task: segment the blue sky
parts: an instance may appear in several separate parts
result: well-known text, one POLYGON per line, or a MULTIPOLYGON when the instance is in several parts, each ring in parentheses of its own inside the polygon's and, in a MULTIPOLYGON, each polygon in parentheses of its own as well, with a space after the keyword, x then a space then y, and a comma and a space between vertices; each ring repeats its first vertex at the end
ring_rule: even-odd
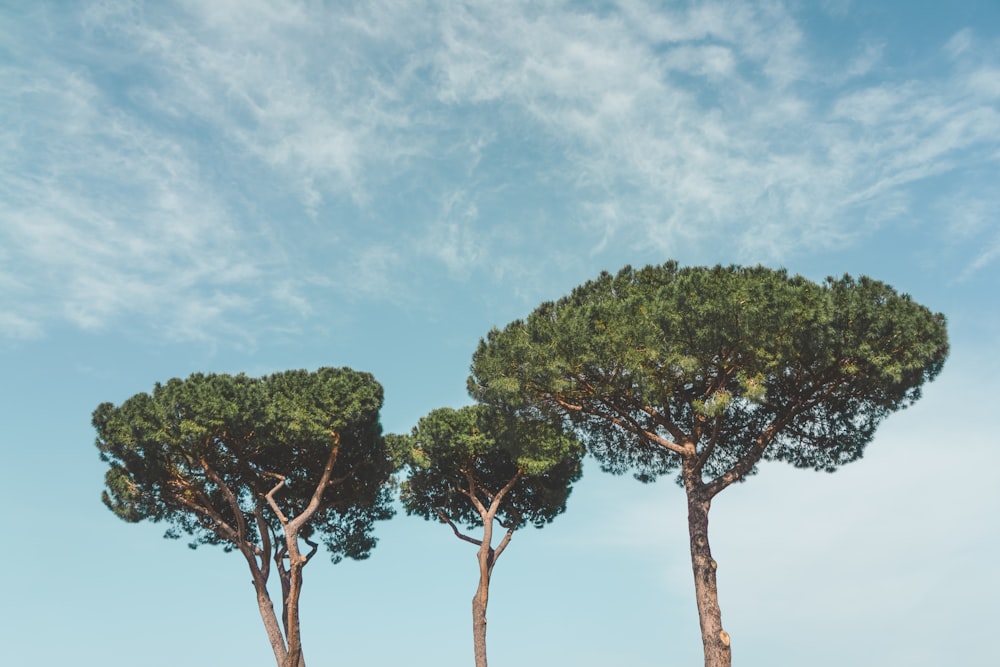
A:
MULTIPOLYGON (((234 555, 161 539, 163 526, 122 524, 100 504, 103 471, 89 421, 93 408, 197 371, 264 373, 335 364, 373 372, 385 387, 384 428, 404 432, 431 408, 464 405, 467 368, 479 337, 605 270, 675 259, 683 264, 764 263, 817 279, 846 272, 882 279, 948 317, 953 350, 945 370, 917 405, 887 420, 863 460, 829 476, 774 465, 715 499, 711 523, 723 614, 738 663, 747 667, 813 665, 993 666, 1000 652, 982 633, 1000 618, 997 520, 996 351, 1000 338, 1000 4, 990 1, 608 2, 125 2, 7 2, 0 9, 0 403, 5 481, 0 487, 10 538, 0 557, 0 653, 10 665, 271 665, 245 565, 234 555)), ((648 486, 604 474, 591 462, 562 516, 543 531, 521 531, 496 567, 488 642, 493 665, 698 665, 701 655, 681 491, 666 480, 648 486)), ((477 580, 473 550, 442 527, 402 515, 378 527, 379 545, 368 562, 310 563, 303 600, 304 643, 310 664, 454 666, 471 662, 469 603, 477 580)))

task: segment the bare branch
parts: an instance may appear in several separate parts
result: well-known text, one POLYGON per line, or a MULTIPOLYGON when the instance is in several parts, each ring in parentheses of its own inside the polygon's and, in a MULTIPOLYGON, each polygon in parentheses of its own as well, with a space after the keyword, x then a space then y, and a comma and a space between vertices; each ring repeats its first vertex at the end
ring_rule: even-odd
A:
POLYGON ((711 456, 715 448, 723 421, 721 414, 716 416, 711 436, 704 450, 695 463, 694 469, 699 475, 705 464, 711 456))
POLYGON ((245 517, 239 503, 238 499, 230 488, 215 471, 209 464, 205 457, 201 456, 198 461, 208 478, 221 490, 232 510, 236 521, 236 528, 238 539, 241 544, 247 543, 247 534, 245 517))
MULTIPOLYGON (((588 409, 581 405, 575 405, 554 396, 551 398, 562 407, 567 410, 597 417, 609 421, 630 432, 635 433, 679 455, 690 455, 689 449, 675 442, 666 439, 653 432, 643 428, 630 418, 615 414, 588 409)), ((652 414, 656 413, 649 408, 639 408, 652 414)), ((671 432, 672 436, 684 435, 676 428, 677 435, 671 432)), ((669 427, 664 423, 664 427, 670 431, 669 427)))
POLYGON ((264 508, 263 499, 258 497, 255 506, 254 514, 260 536, 263 554, 261 558, 261 568, 264 578, 267 579, 269 575, 270 563, 270 558, 272 546, 270 528, 264 515, 264 508))
POLYGON ((338 457, 340 445, 340 433, 331 432, 333 443, 320 479, 313 493, 309 503, 303 511, 288 524, 287 528, 296 533, 315 513, 320 507, 323 495, 331 479, 332 472, 338 457))
POLYGON ((307 563, 317 552, 319 545, 317 542, 314 542, 307 538, 302 538, 305 543, 310 546, 310 550, 304 557, 307 563))
MULTIPOLYGON (((671 418, 653 407, 639 402, 633 393, 630 392, 622 395, 612 395, 611 398, 624 398, 628 406, 636 411, 643 412, 654 420, 658 424, 664 427, 674 440, 674 444, 685 440, 685 434, 674 422, 671 418)), ((669 441, 653 438, 659 445, 669 448, 669 441)), ((616 405, 611 402, 610 406, 616 408, 616 412, 623 414, 629 412, 616 405)), ((643 431, 647 431, 636 422, 636 428, 643 431)))
POLYGON ((482 541, 468 536, 460 532, 452 520, 441 510, 436 510, 436 513, 442 522, 447 523, 452 529, 455 535, 460 539, 471 543, 477 546, 482 546, 482 541))
POLYGON ((497 517, 495 519, 499 525, 505 529, 508 529, 512 527, 515 529, 520 525, 522 517, 519 513, 508 510, 508 521, 497 517))
POLYGON ((481 516, 485 517, 488 512, 487 508, 483 504, 476 493, 477 487, 473 473, 470 466, 463 471, 468 484, 468 490, 459 489, 459 491, 468 497, 481 516))
POLYGON ((179 496, 175 499, 181 504, 195 513, 197 517, 204 527, 217 535, 239 547, 240 543, 236 529, 231 526, 219 515, 210 509, 181 496, 179 496))
MULTIPOLYGON (((173 492, 172 497, 179 503, 193 512, 204 527, 221 538, 231 543, 242 551, 249 549, 252 553, 259 556, 261 552, 260 547, 246 539, 245 529, 242 538, 237 528, 231 525, 212 507, 211 503, 200 488, 194 487, 181 478, 175 478, 168 483, 182 492, 173 492), (201 502, 196 502, 185 496, 183 491, 187 491, 198 498, 201 502)), ((242 518, 242 512, 236 518, 242 518)))
MULTIPOLYGON (((502 500, 506 495, 519 481, 524 473, 520 466, 514 476, 494 495, 488 511, 488 516, 491 521, 494 518, 502 500)), ((484 515, 484 521, 486 518, 484 515)))
POLYGON ((705 486, 710 498, 714 496, 749 473, 761 459, 767 447, 790 422, 804 412, 827 399, 839 386, 840 382, 832 382, 824 387, 823 391, 809 398, 799 400, 780 417, 771 422, 755 440, 753 446, 748 454, 742 458, 728 471, 724 473, 705 486))
POLYGON ((280 479, 279 483, 272 488, 266 495, 266 498, 270 507, 274 511, 280 522, 283 526, 287 526, 288 522, 287 517, 282 512, 278 506, 274 498, 274 494, 284 486, 286 482, 286 478, 284 476, 276 475, 275 476, 280 479))
POLYGON ((499 558, 510 542, 513 534, 516 528, 513 526, 508 527, 504 536, 498 546, 493 551, 490 566, 490 571, 499 558))

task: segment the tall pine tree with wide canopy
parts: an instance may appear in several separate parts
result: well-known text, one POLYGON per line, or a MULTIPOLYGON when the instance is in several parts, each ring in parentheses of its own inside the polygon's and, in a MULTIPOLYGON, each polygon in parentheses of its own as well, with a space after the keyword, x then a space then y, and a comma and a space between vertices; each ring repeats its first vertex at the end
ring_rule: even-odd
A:
POLYGON ((519 419, 479 404, 456 409, 440 408, 423 417, 409 435, 390 437, 391 447, 399 463, 407 468, 407 478, 402 484, 401 500, 408 513, 448 524, 457 538, 477 546, 479 580, 472 603, 474 657, 477 667, 487 667, 486 636, 486 614, 493 569, 518 529, 529 524, 541 529, 563 512, 573 484, 581 476, 584 448, 579 441, 560 427, 544 421, 519 419), (502 537, 494 544, 494 522, 503 528, 502 537), (478 537, 467 533, 478 530, 478 537))
POLYGON ((883 418, 919 399, 922 385, 940 373, 949 348, 944 319, 883 283, 867 278, 831 278, 820 284, 765 267, 682 267, 673 263, 602 274, 558 301, 542 304, 526 318, 490 332, 475 354, 468 388, 479 400, 536 417, 543 415, 574 428, 606 470, 616 473, 631 471, 643 482, 672 472, 686 493, 691 555, 706 667, 728 667, 731 663, 730 637, 722 625, 716 582, 716 564, 709 546, 708 520, 712 499, 727 487, 754 474, 761 460, 785 461, 797 467, 829 471, 860 458, 883 418))
POLYGON ((393 469, 378 421, 384 391, 371 375, 346 368, 322 368, 314 372, 290 371, 259 378, 236 375, 198 374, 156 385, 152 393, 139 393, 118 406, 105 402, 95 410, 93 419, 102 460, 109 464, 103 501, 116 515, 128 522, 151 521, 168 523, 167 537, 192 536, 191 548, 201 544, 220 545, 227 551, 239 551, 249 567, 259 609, 278 667, 304 667, 299 625, 299 604, 303 569, 324 542, 333 560, 366 558, 375 544, 372 532, 374 521, 392 516, 389 480, 393 469), (278 573, 282 594, 280 623, 267 588, 272 568, 278 573))

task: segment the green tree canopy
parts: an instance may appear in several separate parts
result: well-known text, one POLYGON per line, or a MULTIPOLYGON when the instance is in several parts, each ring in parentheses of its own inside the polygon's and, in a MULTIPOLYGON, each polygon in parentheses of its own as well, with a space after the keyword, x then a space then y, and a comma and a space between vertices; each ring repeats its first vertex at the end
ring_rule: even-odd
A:
POLYGON ((320 541, 326 544, 333 560, 366 558, 376 543, 372 533, 374 521, 392 516, 387 484, 392 468, 378 422, 383 390, 371 375, 344 368, 322 368, 315 372, 290 371, 259 378, 236 375, 198 374, 156 385, 152 393, 139 393, 118 406, 106 402, 96 409, 93 419, 102 460, 109 464, 102 501, 117 515, 130 523, 145 520, 168 523, 167 537, 192 536, 191 547, 209 543, 242 553, 250 567, 262 617, 279 666, 303 665, 298 626, 298 600, 303 566, 316 554, 320 541), (278 625, 266 586, 272 561, 281 579, 283 598, 282 629, 278 625), (300 538, 309 548, 301 554, 300 538))
POLYGON ((674 471, 688 498, 693 560, 707 665, 730 665, 729 637, 722 629, 715 588, 715 562, 708 551, 707 518, 711 499, 726 487, 753 474, 761 460, 781 460, 799 467, 831 471, 860 457, 884 417, 920 398, 921 385, 939 374, 948 351, 945 319, 877 280, 833 277, 820 284, 763 267, 681 267, 672 262, 636 270, 628 266, 615 275, 604 273, 558 301, 541 304, 528 318, 491 331, 475 353, 469 390, 479 400, 534 416, 545 415, 574 427, 607 471, 631 471, 644 482, 674 471))
POLYGON ((402 485, 401 499, 408 512, 430 520, 439 519, 443 513, 448 519, 471 529, 483 526, 482 516, 472 495, 485 507, 512 479, 517 478, 497 508, 496 519, 505 527, 514 530, 530 523, 539 529, 563 512, 572 484, 580 476, 582 447, 576 439, 546 422, 507 419, 479 405, 459 409, 443 408, 434 410, 422 419, 409 436, 399 437, 393 449, 410 473, 402 485))
POLYGON ((478 546, 479 584, 472 602, 474 647, 477 667, 486 667, 486 613, 490 581, 494 565, 509 543, 515 530, 528 524, 541 528, 563 512, 573 483, 580 477, 583 447, 575 438, 563 432, 558 424, 520 419, 504 415, 481 404, 458 409, 440 408, 423 417, 410 435, 391 437, 393 453, 408 470, 408 477, 402 484, 401 500, 408 513, 447 523, 458 538, 478 546), (493 521, 507 530, 497 545, 493 546, 493 521), (458 524, 482 531, 479 538, 462 533, 458 524))

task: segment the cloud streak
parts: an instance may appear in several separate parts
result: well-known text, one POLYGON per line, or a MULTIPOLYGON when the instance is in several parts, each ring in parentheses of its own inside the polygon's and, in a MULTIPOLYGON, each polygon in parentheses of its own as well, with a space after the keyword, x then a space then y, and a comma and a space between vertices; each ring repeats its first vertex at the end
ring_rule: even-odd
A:
MULTIPOLYGON (((603 17, 569 12, 528 18, 518 9, 494 8, 501 15, 459 16, 441 30, 447 37, 438 59, 440 97, 450 103, 496 101, 515 107, 562 142, 570 156, 565 177, 579 185, 591 210, 614 213, 603 221, 618 237, 622 218, 641 231, 630 241, 660 244, 666 252, 689 234, 697 240, 735 238, 748 259, 780 260, 795 248, 834 246, 865 232, 874 221, 904 214, 908 187, 956 168, 956 164, 994 164, 999 117, 990 76, 976 72, 928 81, 890 81, 872 85, 826 81, 801 48, 802 35, 791 15, 776 4, 762 11, 741 3, 704 3, 675 12, 655 13, 647 6, 632 2, 623 12, 603 17)), ((865 44, 847 68, 860 76, 877 67, 878 51, 865 44)))
MULTIPOLYGON (((0 336, 37 336, 56 320, 96 329, 135 317, 179 338, 217 337, 248 316, 267 326, 265 313, 275 307, 294 321, 317 316, 328 293, 398 301, 416 267, 453 282, 477 275, 516 291, 526 290, 516 277, 558 272, 565 257, 703 255, 708 247, 740 261, 782 262, 795 253, 848 247, 890 221, 925 225, 927 184, 944 189, 957 172, 980 178, 1000 162, 1000 58, 967 29, 940 46, 937 67, 901 72, 884 63, 884 44, 867 38, 833 57, 818 58, 801 13, 783 3, 706 2, 660 5, 626 0, 594 11, 571 3, 468 3, 456 5, 369 3, 335 11, 303 3, 94 3, 75 15, 49 5, 5 20, 11 60, 0 71, 5 88, 2 177, 0 282, 8 302, 0 336), (354 277, 331 291, 325 257, 354 277)), ((987 228, 955 219, 941 226, 966 229, 965 275, 976 275, 1000 256, 987 228)), ((979 192, 968 205, 977 211, 994 206, 996 193, 979 192)))
POLYGON ((253 280, 258 271, 237 246, 237 233, 227 219, 225 203, 203 186, 201 170, 169 135, 153 131, 108 103, 94 85, 69 68, 51 63, 40 78, 6 85, 10 98, 25 106, 17 112, 18 124, 5 130, 4 142, 16 148, 2 167, 0 215, 5 254, 2 272, 6 281, 18 284, 12 295, 25 308, 14 308, 21 333, 40 333, 47 322, 59 317, 85 329, 105 329, 124 316, 149 317, 171 335, 192 337, 239 302, 232 287, 253 280))

